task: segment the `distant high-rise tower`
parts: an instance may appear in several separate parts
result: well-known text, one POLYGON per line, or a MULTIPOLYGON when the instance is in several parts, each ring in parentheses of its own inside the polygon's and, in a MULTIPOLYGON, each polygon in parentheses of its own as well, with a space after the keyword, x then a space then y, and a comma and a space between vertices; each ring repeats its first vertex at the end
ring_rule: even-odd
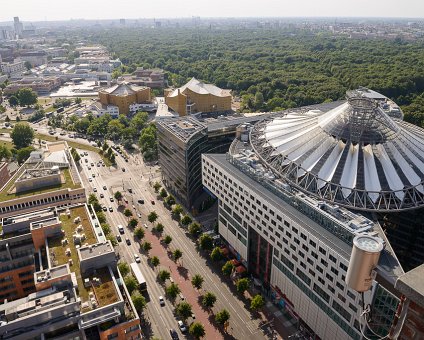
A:
POLYGON ((23 28, 23 24, 19 21, 19 17, 14 17, 14 24, 15 36, 19 38, 22 37, 23 28))
POLYGON ((126 20, 124 19, 120 19, 120 24, 122 25, 126 25, 126 20))

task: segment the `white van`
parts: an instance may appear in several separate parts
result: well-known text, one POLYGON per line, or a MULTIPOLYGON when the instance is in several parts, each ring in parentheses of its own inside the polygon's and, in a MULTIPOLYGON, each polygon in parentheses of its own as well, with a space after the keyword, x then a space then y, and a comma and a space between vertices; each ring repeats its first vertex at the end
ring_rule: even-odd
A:
POLYGON ((120 234, 124 234, 124 229, 122 225, 118 225, 117 227, 120 234))

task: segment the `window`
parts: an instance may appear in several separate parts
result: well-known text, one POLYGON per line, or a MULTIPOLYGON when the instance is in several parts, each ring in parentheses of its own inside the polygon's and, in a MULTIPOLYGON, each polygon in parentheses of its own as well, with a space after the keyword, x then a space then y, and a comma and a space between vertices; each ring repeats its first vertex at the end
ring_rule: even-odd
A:
POLYGON ((340 268, 341 268, 345 271, 347 272, 348 268, 347 266, 342 263, 340 263, 340 268))
POLYGON ((347 290, 347 294, 351 299, 355 300, 355 295, 349 290, 347 290))
POLYGON ((309 244, 313 246, 314 247, 316 247, 316 243, 314 241, 310 240, 309 239, 309 244))
POLYGON ((357 307, 355 306, 351 303, 349 303, 349 308, 356 313, 357 313, 357 307))
POLYGON ((335 310, 336 311, 344 318, 349 322, 350 322, 351 316, 350 318, 350 313, 346 310, 339 304, 335 301, 333 299, 333 301, 332 305, 335 310))
POLYGON ((337 261, 337 260, 333 255, 329 254, 329 259, 334 263, 338 262, 337 261))
POLYGON ((296 275, 303 281, 308 285, 310 285, 311 281, 311 279, 304 273, 298 268, 296 271, 296 275))
POLYGON ((307 261, 310 265, 313 265, 314 264, 312 260, 312 258, 311 260, 308 256, 307 261))
POLYGON ((323 273, 323 270, 320 266, 316 265, 316 269, 321 273, 323 273))
POLYGON ((290 226, 289 222, 285 221, 284 220, 284 224, 286 227, 290 227, 290 226))
POLYGON ((334 290, 333 286, 329 285, 327 285, 327 289, 332 293, 334 294, 335 292, 335 288, 334 290))
POLYGON ((326 277, 329 281, 333 282, 333 277, 327 273, 326 272, 326 277))
POLYGON ((300 235, 303 240, 306 240, 307 238, 305 234, 301 233, 300 235))
POLYGON ((323 254, 324 255, 326 255, 326 251, 320 246, 319 247, 319 252, 323 254))
POLYGON ((309 274, 315 277, 315 272, 313 270, 309 269, 309 274))
POLYGON ((324 286, 325 282, 322 278, 323 277, 318 277, 318 281, 322 284, 323 284, 324 286))
POLYGON ((330 299, 330 296, 320 287, 318 285, 314 284, 313 289, 320 297, 328 303, 330 299))
POLYGON ((346 302, 346 298, 342 295, 339 293, 338 295, 338 299, 344 303, 346 302))
POLYGON ((344 284, 343 286, 340 282, 336 282, 336 286, 341 290, 343 291, 344 289, 344 284))
POLYGON ((298 229, 293 226, 292 227, 292 231, 297 234, 298 233, 298 229))
POLYGON ((326 268, 328 265, 328 263, 323 259, 321 259, 320 263, 321 261, 321 265, 322 263, 326 268))
POLYGON ((332 272, 336 275, 338 275, 339 271, 338 273, 338 269, 337 271, 334 267, 331 267, 331 272, 332 272))

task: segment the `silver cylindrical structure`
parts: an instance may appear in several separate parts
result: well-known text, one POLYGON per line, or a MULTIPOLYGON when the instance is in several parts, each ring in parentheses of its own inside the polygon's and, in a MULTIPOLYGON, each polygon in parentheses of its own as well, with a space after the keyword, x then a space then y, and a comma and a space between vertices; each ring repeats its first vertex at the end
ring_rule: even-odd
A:
POLYGON ((364 292, 370 289, 372 284, 372 271, 377 266, 381 252, 383 248, 383 244, 381 239, 365 235, 359 235, 354 238, 353 242, 353 246, 348 269, 345 282, 352 289, 358 292, 364 292))

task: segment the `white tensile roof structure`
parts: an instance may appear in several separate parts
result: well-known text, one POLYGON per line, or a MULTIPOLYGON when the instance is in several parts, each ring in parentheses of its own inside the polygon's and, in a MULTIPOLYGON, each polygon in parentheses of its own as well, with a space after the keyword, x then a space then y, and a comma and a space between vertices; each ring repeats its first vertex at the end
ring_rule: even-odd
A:
POLYGON ((168 96, 169 97, 174 97, 178 95, 178 91, 179 89, 182 94, 186 89, 189 89, 194 92, 200 94, 211 94, 218 97, 226 97, 230 95, 230 91, 222 89, 212 84, 206 84, 194 78, 193 77, 190 81, 181 87, 172 91, 168 96))
POLYGON ((256 124, 251 133, 251 144, 257 155, 278 177, 283 178, 297 188, 318 198, 358 210, 371 210, 385 211, 415 209, 424 205, 424 129, 391 117, 383 110, 384 101, 364 96, 361 91, 350 91, 346 102, 326 113, 316 110, 292 113, 270 118, 256 124))

